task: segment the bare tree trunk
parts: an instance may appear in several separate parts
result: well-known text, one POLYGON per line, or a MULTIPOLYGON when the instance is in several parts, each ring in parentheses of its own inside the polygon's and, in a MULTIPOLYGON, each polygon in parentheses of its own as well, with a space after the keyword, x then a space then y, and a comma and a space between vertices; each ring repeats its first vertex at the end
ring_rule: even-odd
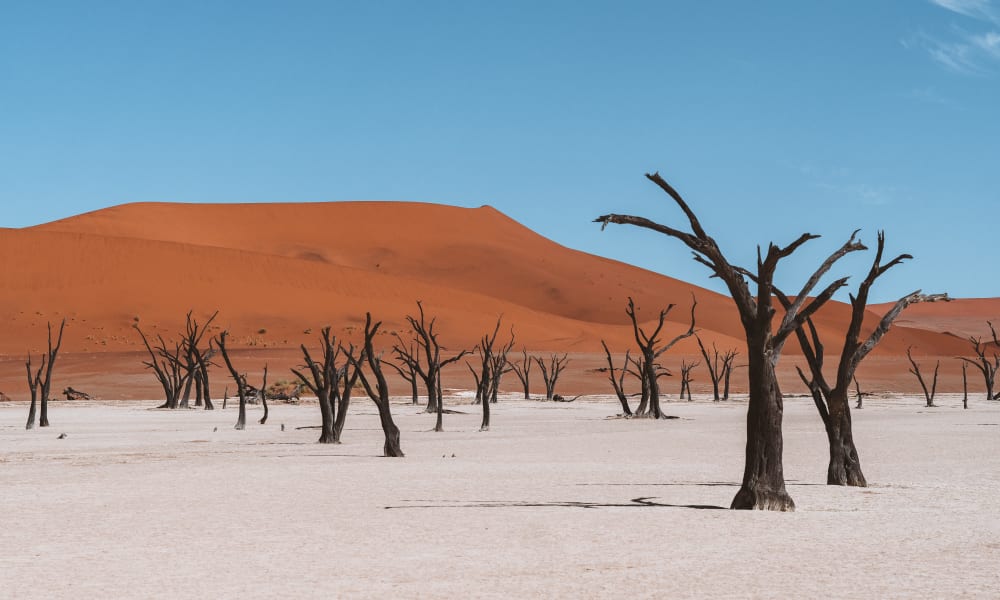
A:
POLYGON ((260 391, 264 414, 259 421, 259 424, 265 424, 268 418, 269 413, 266 395, 267 383, 267 375, 268 371, 267 366, 265 363, 263 374, 263 382, 260 391))
POLYGON ((794 503, 785 488, 782 457, 783 449, 782 425, 783 401, 773 365, 762 359, 766 354, 761 350, 748 352, 750 362, 749 379, 750 399, 747 416, 747 438, 743 482, 731 505, 731 509, 749 509, 786 511, 794 510, 794 503))
POLYGON ((61 346, 65 324, 65 319, 62 319, 60 326, 57 341, 53 347, 51 323, 48 323, 48 341, 47 364, 43 363, 45 367, 45 377, 41 381, 41 394, 39 420, 39 427, 48 427, 49 423, 47 410, 51 386, 52 373, 57 356, 61 346))
POLYGON ((31 396, 31 399, 28 416, 25 428, 27 430, 33 429, 35 425, 36 417, 37 397, 40 385, 41 375, 47 361, 47 356, 43 355, 42 359, 42 363, 37 372, 32 372, 30 353, 25 363, 29 388, 31 396))
POLYGON ((440 371, 438 371, 436 381, 436 387, 438 395, 436 405, 436 422, 434 430, 436 432, 443 432, 443 400, 441 390, 440 371))
POLYGON ((963 387, 963 409, 968 409, 968 399, 967 376, 967 365, 963 361, 962 365, 963 387))
POLYGON ((369 397, 376 405, 385 439, 383 449, 385 457, 404 457, 400 444, 400 433, 392 418, 390 400, 390 392, 383 371, 380 357, 375 354, 372 341, 382 322, 372 323, 371 313, 366 313, 365 336, 364 347, 359 358, 354 357, 353 348, 347 352, 347 360, 356 368, 356 372, 369 397), (362 370, 362 361, 366 362, 375 380, 373 386, 362 370))
MULTIPOLYGON (((490 430, 490 406, 491 402, 486 394, 485 389, 479 389, 483 396, 482 403, 482 420, 480 430, 481 432, 490 430)), ((481 383, 480 388, 485 388, 481 383)))
POLYGON ((829 413, 824 420, 828 436, 830 456, 829 460, 827 480, 827 485, 841 485, 863 487, 867 487, 867 482, 861 468, 858 452, 854 444, 849 403, 846 390, 839 390, 835 389, 827 399, 829 413))

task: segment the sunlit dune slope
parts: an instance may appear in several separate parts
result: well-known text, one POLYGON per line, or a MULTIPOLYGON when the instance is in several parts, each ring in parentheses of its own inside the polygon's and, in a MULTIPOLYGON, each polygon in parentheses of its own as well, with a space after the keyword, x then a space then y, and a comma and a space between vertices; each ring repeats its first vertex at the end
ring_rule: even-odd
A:
MULTIPOLYGON (((692 293, 698 298, 697 324, 702 337, 725 348, 741 345, 742 331, 729 298, 679 280, 563 247, 529 230, 490 207, 471 209, 429 204, 392 202, 344 202, 340 203, 221 204, 140 203, 114 207, 23 230, 0 230, 0 259, 6 284, 0 295, 0 316, 6 317, 6 333, 0 337, 0 351, 13 354, 40 345, 44 322, 68 316, 73 334, 67 336, 67 350, 94 352, 135 348, 139 340, 131 328, 135 322, 152 333, 173 334, 189 308, 202 317, 220 309, 219 325, 231 329, 237 344, 290 348, 307 339, 305 332, 329 324, 344 336, 356 331, 366 310, 385 321, 386 332, 404 330, 403 316, 413 311, 418 298, 437 317, 443 340, 455 347, 469 347, 503 313, 505 323, 514 325, 520 344, 540 350, 599 352, 602 337, 616 350, 629 346, 632 333, 623 310, 627 295, 634 296, 644 322, 653 319, 661 306, 677 302, 664 334, 667 339, 685 330, 692 293)), ((901 354, 907 346, 933 347, 942 353, 955 353, 965 346, 953 337, 915 327, 901 327, 887 338, 879 352, 901 354)), ((815 318, 830 352, 838 348, 848 308, 834 303, 815 318)), ((697 352, 688 340, 677 347, 680 352, 697 352)), ((785 351, 799 352, 793 339, 785 351)))

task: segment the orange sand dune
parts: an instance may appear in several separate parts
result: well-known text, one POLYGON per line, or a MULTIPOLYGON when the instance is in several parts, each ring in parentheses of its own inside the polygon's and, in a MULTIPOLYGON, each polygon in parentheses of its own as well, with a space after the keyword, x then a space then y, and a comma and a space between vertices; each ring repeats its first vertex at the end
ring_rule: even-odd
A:
MULTIPOLYGON (((988 321, 992 321, 1000 334, 1000 298, 974 298, 972 299, 959 299, 946 303, 935 303, 921 304, 909 307, 896 322, 902 325, 934 332, 949 333, 964 339, 971 337, 980 337, 984 339, 992 339, 988 321)), ((885 310, 890 305, 880 305, 885 310)))
MULTIPOLYGON (((538 235, 491 208, 468 209, 419 203, 348 202, 340 203, 205 205, 150 203, 119 206, 23 230, 0 229, 0 263, 5 280, 0 296, 0 390, 24 375, 18 362, 26 351, 40 352, 45 340, 45 322, 68 318, 65 353, 122 359, 123 353, 142 351, 132 325, 138 323, 148 333, 169 338, 181 327, 185 311, 203 317, 219 309, 218 327, 230 329, 236 348, 282 350, 290 362, 299 343, 311 343, 320 327, 329 323, 339 335, 355 340, 366 309, 385 322, 382 348, 391 343, 390 331, 405 332, 404 316, 413 312, 418 298, 438 320, 442 342, 451 349, 470 348, 501 314, 528 350, 572 352, 595 356, 603 337, 616 352, 635 344, 623 309, 627 295, 635 298, 643 320, 653 319, 660 307, 677 302, 663 336, 668 339, 686 329, 692 293, 698 298, 697 323, 702 337, 722 348, 741 347, 742 331, 729 298, 682 281, 563 247, 538 235)), ((948 356, 964 352, 965 342, 913 319, 893 331, 876 352, 897 358, 912 344, 920 353, 948 356)), ((834 303, 815 318, 831 355, 838 349, 849 307, 834 303)), ((100 368, 101 361, 78 358, 77 375, 100 368)), ((693 340, 685 340, 675 349, 678 356, 698 353, 693 340)), ((797 344, 792 340, 785 351, 797 355, 797 344)))

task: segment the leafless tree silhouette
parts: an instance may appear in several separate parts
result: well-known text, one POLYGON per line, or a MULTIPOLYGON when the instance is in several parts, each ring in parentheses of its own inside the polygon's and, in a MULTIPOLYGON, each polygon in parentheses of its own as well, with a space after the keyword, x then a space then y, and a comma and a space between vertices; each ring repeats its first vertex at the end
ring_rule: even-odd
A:
POLYGON ((706 266, 725 283, 736 305, 746 334, 749 376, 749 401, 747 417, 747 439, 743 482, 731 505, 735 509, 794 510, 794 503, 786 490, 783 474, 783 445, 782 428, 783 400, 775 372, 786 339, 831 298, 836 291, 846 283, 846 278, 836 280, 810 299, 812 291, 837 260, 851 251, 864 249, 863 245, 850 241, 825 260, 807 281, 778 325, 774 328, 773 279, 779 262, 791 255, 805 243, 819 236, 805 233, 785 247, 769 244, 766 252, 759 251, 756 272, 731 264, 712 237, 708 235, 690 207, 677 191, 656 173, 646 177, 666 192, 687 217, 691 233, 656 223, 643 217, 608 213, 596 219, 604 228, 609 224, 625 224, 649 229, 679 240, 694 252, 695 260, 706 266), (750 293, 748 278, 756 284, 757 294, 750 293))

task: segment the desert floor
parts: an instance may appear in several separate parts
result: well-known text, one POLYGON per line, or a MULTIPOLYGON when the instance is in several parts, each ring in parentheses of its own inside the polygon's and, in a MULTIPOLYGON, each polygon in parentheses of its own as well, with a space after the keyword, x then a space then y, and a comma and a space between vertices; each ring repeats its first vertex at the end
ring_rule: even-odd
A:
POLYGON ((666 408, 681 419, 660 422, 614 419, 616 404, 609 399, 568 404, 503 400, 494 410, 492 431, 480 433, 478 408, 453 402, 464 414, 446 415, 444 433, 432 433, 433 418, 402 402, 393 406, 406 458, 383 459, 377 416, 370 402, 355 402, 340 446, 314 444, 319 417, 316 404, 274 405, 267 425, 256 424, 262 410, 253 406, 247 431, 233 431, 237 411, 153 411, 154 401, 82 405, 53 402, 50 428, 24 431, 25 403, 0 403, 0 595, 9 598, 176 597, 813 597, 997 597, 1000 587, 1000 405, 974 398, 968 411, 950 394, 928 409, 914 396, 872 398, 855 415, 855 433, 870 488, 856 489, 825 486, 826 440, 810 400, 788 398, 785 417, 785 474, 798 511, 791 513, 726 511, 742 473, 745 401, 670 403, 666 408))

